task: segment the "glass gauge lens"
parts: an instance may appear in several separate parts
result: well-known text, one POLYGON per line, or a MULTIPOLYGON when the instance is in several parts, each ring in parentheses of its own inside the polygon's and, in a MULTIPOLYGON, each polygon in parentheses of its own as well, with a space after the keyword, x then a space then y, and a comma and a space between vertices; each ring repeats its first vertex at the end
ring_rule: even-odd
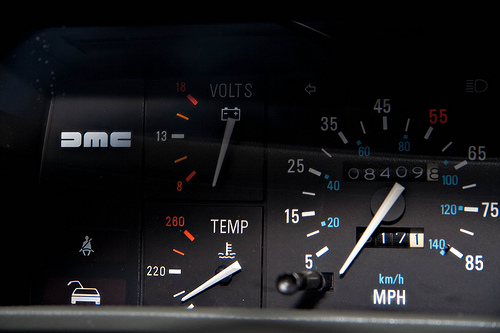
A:
POLYGON ((263 133, 264 105, 260 90, 260 83, 254 78, 211 78, 169 80, 165 79, 151 80, 148 89, 148 95, 146 99, 146 144, 145 148, 146 170, 146 193, 149 200, 224 200, 257 201, 263 198, 263 133))
POLYGON ((484 123, 484 117, 493 101, 491 91, 474 92, 467 88, 467 80, 444 76, 434 77, 430 82, 426 75, 394 76, 385 80, 379 72, 375 79, 361 82, 338 75, 330 82, 306 78, 299 84, 292 82, 274 95, 276 103, 270 107, 272 133, 269 154, 269 208, 266 241, 266 306, 453 313, 499 314, 500 308, 497 301, 500 291, 495 282, 500 273, 500 260, 491 237, 500 233, 499 217, 499 155, 493 127, 484 123), (288 103, 303 111, 295 118, 287 116, 288 103), (313 94, 298 89, 309 85, 317 87, 313 94), (297 140, 293 132, 309 133, 303 141, 297 140), (298 90, 293 99, 284 91, 298 90), (324 284, 314 284, 318 273, 324 284))
POLYGON ((147 210, 144 234, 143 301, 144 305, 176 305, 191 308, 195 306, 232 306, 259 307, 261 303, 261 249, 262 207, 179 206, 149 205, 147 210))

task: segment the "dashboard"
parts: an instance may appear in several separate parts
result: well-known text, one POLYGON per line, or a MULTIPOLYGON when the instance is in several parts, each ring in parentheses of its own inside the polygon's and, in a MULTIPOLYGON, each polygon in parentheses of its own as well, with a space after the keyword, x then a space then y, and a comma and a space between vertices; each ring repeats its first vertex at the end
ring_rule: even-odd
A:
POLYGON ((499 84, 495 28, 486 22, 461 23, 412 21, 389 24, 340 20, 327 21, 229 22, 159 25, 114 25, 42 27, 24 34, 2 52, 0 71, 0 153, 4 194, 4 268, 0 329, 8 331, 93 331, 200 331, 208 328, 241 331, 400 331, 500 331, 500 257, 496 237, 500 232, 500 153, 495 112, 499 84))

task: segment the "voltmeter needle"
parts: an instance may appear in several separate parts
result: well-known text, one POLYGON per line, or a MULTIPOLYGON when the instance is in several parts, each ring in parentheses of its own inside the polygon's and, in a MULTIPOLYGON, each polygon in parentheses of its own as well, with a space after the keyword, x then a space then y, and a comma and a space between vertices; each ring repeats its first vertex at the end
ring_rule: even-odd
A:
POLYGON ((396 182, 390 191, 377 211, 361 237, 358 241, 343 265, 339 272, 340 275, 343 275, 353 261, 359 253, 368 239, 369 239, 375 230, 398 199, 404 190, 405 189, 403 186, 396 182))
POLYGON ((214 176, 212 184, 212 187, 215 187, 222 167, 227 150, 231 137, 234 127, 236 120, 233 118, 228 118, 226 124, 223 138, 220 151, 214 176))

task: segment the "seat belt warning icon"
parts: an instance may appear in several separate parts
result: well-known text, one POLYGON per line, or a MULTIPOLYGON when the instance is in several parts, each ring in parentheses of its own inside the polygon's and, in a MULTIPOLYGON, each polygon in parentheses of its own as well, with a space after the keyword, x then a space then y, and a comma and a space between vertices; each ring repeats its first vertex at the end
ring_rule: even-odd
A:
POLYGON ((94 252, 91 245, 92 238, 89 238, 89 236, 85 236, 85 240, 82 245, 82 246, 79 251, 83 253, 83 256, 87 257, 91 254, 90 253, 94 252))

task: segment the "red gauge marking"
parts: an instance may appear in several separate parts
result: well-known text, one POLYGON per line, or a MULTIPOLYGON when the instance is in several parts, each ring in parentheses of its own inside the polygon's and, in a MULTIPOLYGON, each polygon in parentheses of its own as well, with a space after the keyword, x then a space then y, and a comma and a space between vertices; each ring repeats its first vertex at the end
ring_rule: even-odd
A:
POLYGON ((184 156, 175 160, 174 161, 175 164, 187 159, 187 155, 185 156, 184 156))
POLYGON ((198 102, 192 95, 188 94, 187 97, 192 103, 193 105, 197 105, 198 103, 198 102))
POLYGON ((188 182, 196 175, 196 171, 192 171, 186 178, 186 180, 185 178, 186 182, 188 182))
POLYGON ((173 252, 174 252, 183 256, 186 255, 184 253, 178 250, 174 249, 173 248, 173 252))
POLYGON ((184 233, 185 236, 189 238, 187 239, 190 239, 190 241, 194 241, 195 238, 194 237, 189 231, 185 230, 184 233))
POLYGON ((185 120, 189 120, 189 117, 186 116, 179 113, 176 114, 176 115, 181 118, 185 120))

